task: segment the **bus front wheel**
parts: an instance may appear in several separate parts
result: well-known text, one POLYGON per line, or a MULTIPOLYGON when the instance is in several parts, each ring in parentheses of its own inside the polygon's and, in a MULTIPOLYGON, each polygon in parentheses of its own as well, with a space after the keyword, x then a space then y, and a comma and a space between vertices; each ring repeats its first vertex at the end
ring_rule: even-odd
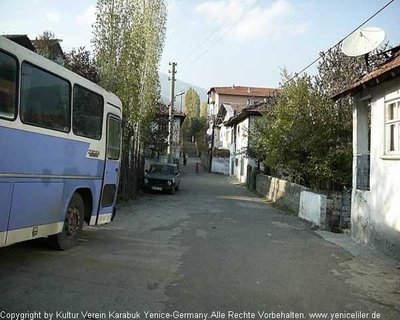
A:
POLYGON ((77 193, 75 193, 72 198, 68 206, 63 226, 62 232, 59 233, 50 237, 50 239, 54 247, 59 250, 66 250, 76 245, 78 241, 83 226, 84 218, 84 203, 81 196, 77 193))

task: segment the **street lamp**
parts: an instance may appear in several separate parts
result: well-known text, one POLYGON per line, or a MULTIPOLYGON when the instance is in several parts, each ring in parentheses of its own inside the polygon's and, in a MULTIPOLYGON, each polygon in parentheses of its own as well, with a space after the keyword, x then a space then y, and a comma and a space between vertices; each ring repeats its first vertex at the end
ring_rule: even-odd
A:
MULTIPOLYGON (((168 143, 168 161, 169 163, 173 163, 174 159, 173 151, 174 133, 174 103, 176 99, 176 97, 180 96, 182 97, 184 93, 186 92, 182 91, 172 97, 169 109, 169 122, 168 143)), ((171 94, 172 96, 173 87, 171 90, 171 94)), ((181 105, 182 107, 182 103, 181 101, 181 105)))

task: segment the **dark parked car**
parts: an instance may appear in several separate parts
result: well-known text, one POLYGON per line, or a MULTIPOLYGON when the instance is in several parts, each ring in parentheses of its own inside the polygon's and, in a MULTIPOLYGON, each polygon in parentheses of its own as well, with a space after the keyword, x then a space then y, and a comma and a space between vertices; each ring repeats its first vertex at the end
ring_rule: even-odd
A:
POLYGON ((180 175, 177 164, 155 163, 150 165, 150 169, 145 172, 144 183, 145 187, 151 190, 160 191, 166 191, 171 194, 173 194, 179 189, 181 180, 180 175))

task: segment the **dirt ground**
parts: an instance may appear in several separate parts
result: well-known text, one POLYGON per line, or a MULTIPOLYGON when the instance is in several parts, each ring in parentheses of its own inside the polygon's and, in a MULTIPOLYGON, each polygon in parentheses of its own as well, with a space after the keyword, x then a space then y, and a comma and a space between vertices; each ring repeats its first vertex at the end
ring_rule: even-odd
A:
POLYGON ((86 227, 77 247, 65 252, 52 251, 43 241, 28 242, 0 249, 0 309, 9 312, 21 312, 32 311, 54 313, 64 311, 78 314, 77 319, 86 319, 81 312, 107 312, 105 319, 113 319, 108 312, 137 312, 142 319, 147 319, 146 312, 175 313, 187 313, 175 319, 189 319, 188 313, 204 313, 210 318, 213 312, 220 312, 216 318, 222 319, 222 313, 236 312, 250 319, 244 312, 254 313, 256 319, 281 312, 303 314, 305 319, 309 319, 311 313, 328 313, 325 318, 330 320, 335 313, 348 318, 353 314, 357 320, 364 314, 369 318, 379 313, 381 319, 400 320, 400 271, 396 262, 352 241, 345 236, 311 230, 309 223, 272 206, 263 199, 226 177, 201 171, 199 175, 194 174, 196 159, 189 159, 188 166, 182 166, 182 182, 180 190, 174 195, 159 193, 145 193, 132 203, 120 205, 116 218, 112 223, 102 226, 86 227))

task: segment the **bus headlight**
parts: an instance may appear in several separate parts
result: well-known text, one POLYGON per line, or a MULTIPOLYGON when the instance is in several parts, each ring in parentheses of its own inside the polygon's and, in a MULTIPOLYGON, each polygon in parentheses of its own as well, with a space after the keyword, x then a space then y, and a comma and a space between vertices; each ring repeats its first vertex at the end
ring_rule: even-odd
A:
POLYGON ((148 184, 148 179, 144 179, 144 183, 147 184, 148 184))
POLYGON ((172 185, 172 181, 169 180, 168 183, 169 187, 170 186, 172 185))

